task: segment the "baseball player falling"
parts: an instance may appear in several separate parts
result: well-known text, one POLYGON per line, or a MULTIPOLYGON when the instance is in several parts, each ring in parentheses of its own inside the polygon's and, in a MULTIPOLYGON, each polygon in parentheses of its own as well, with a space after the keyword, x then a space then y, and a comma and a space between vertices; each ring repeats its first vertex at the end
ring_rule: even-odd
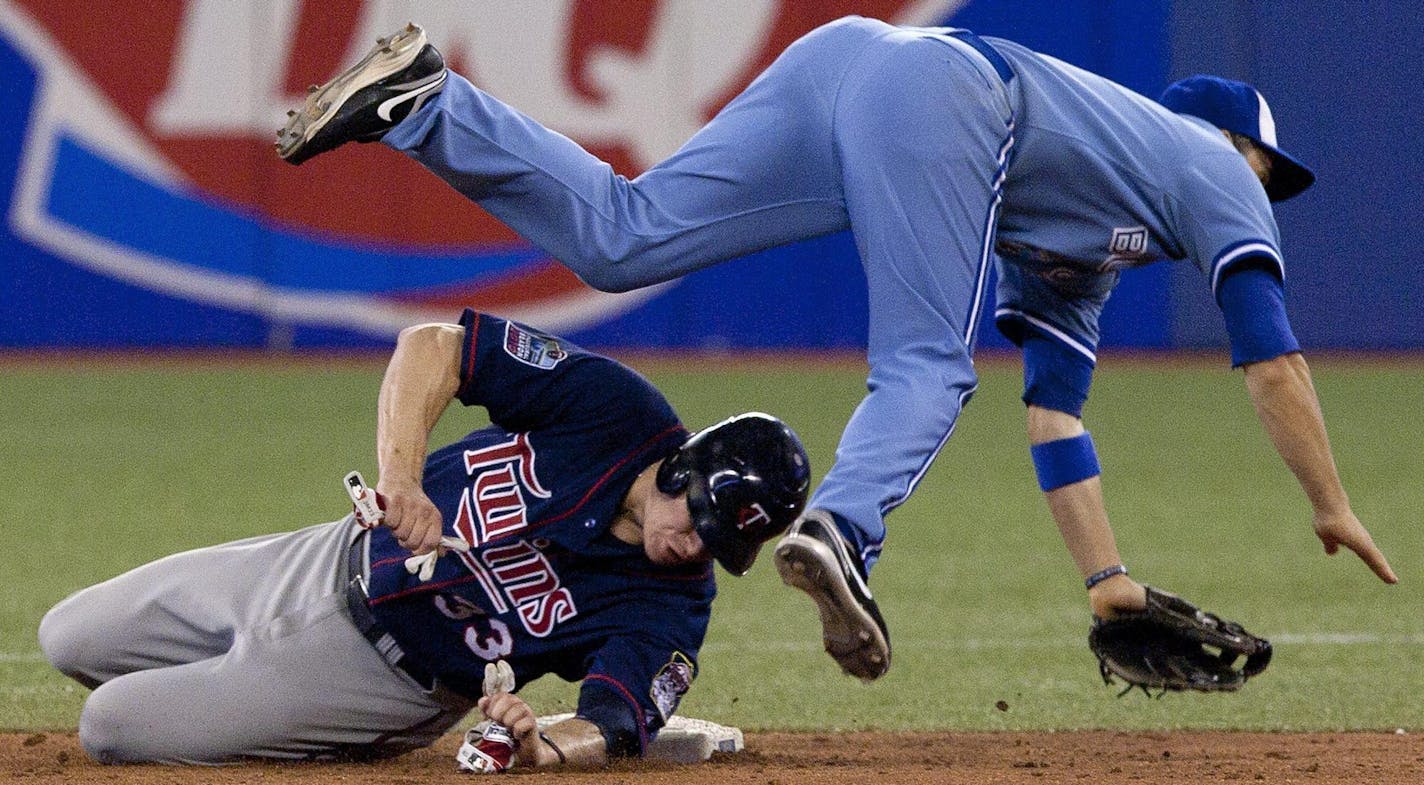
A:
POLYGON ((834 464, 774 554, 784 581, 808 593, 820 609, 826 649, 847 672, 869 680, 890 666, 889 633, 865 582, 885 539, 884 516, 908 498, 945 442, 977 383, 970 350, 985 311, 990 261, 999 273, 997 324, 1023 351, 1031 454, 1047 503, 1087 586, 1094 616, 1108 618, 1146 606, 1146 588, 1127 576, 1104 510, 1095 447, 1080 418, 1095 364, 1099 314, 1122 270, 1162 260, 1191 260, 1209 283, 1224 316, 1232 353, 1268 435, 1312 504, 1314 530, 1328 553, 1350 548, 1386 583, 1396 576, 1354 513, 1338 478, 1312 382, 1283 306, 1283 265, 1270 201, 1292 197, 1314 182, 1311 171, 1277 147, 1274 123, 1264 98, 1248 84, 1200 76, 1174 83, 1156 103, 1101 77, 1010 42, 951 28, 904 28, 851 16, 822 26, 798 40, 675 154, 632 180, 451 72, 421 29, 411 24, 307 99, 278 137, 278 155, 295 164, 347 142, 377 140, 412 157, 599 289, 621 291, 665 281, 735 256, 851 228, 868 278, 870 389, 844 430, 834 464))
POLYGON ((642 753, 691 687, 715 592, 712 557, 734 574, 746 573, 764 541, 783 532, 803 508, 809 486, 809 465, 797 435, 777 419, 760 413, 743 414, 689 436, 665 398, 632 369, 516 323, 467 310, 459 325, 425 325, 403 331, 380 389, 377 440, 380 481, 375 491, 348 477, 357 513, 335 522, 170 556, 73 595, 44 616, 38 637, 51 664, 93 690, 84 707, 78 731, 83 749, 100 762, 218 763, 249 757, 308 759, 385 757, 430 744, 477 706, 495 725, 461 754, 468 768, 495 772, 508 765, 588 764, 642 753), (517 686, 549 673, 582 683, 576 716, 538 732, 531 708, 512 693, 517 686), (426 455, 428 434, 451 400, 486 408, 493 424, 426 455))

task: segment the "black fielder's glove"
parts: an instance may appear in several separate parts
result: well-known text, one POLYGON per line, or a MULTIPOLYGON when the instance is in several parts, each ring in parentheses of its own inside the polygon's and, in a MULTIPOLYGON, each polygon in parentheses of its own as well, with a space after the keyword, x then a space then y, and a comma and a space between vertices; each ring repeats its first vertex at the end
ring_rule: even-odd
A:
POLYGON ((1104 683, 1113 684, 1114 675, 1127 683, 1123 694, 1133 689, 1172 691, 1194 690, 1203 692, 1232 691, 1241 687, 1247 679, 1262 672, 1271 660, 1272 648, 1268 641, 1250 634, 1240 625, 1203 611, 1178 596, 1147 586, 1147 610, 1122 614, 1109 620, 1095 618, 1089 634, 1089 647, 1098 659, 1104 683), (1245 657, 1238 668, 1237 661, 1245 657))

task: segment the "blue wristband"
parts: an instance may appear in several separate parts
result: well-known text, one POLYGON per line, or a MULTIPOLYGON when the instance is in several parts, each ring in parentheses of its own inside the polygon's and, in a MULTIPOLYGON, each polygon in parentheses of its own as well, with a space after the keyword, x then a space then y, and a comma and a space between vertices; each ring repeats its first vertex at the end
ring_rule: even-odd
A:
POLYGON ((1031 446, 1031 453, 1040 488, 1047 492, 1097 476, 1101 473, 1093 442, 1087 431, 1077 436, 1039 444, 1031 446))
POLYGON ((1128 570, 1124 565, 1118 564, 1102 570, 1087 577, 1084 582, 1085 588, 1090 590, 1099 583, 1109 578, 1119 575, 1128 575, 1128 570))

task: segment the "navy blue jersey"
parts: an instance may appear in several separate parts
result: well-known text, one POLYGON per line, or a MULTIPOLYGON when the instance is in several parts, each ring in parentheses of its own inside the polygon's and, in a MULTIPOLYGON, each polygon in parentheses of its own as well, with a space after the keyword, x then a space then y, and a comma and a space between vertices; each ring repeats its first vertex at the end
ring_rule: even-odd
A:
POLYGON ((503 658, 513 667, 519 686, 549 672, 569 681, 582 679, 579 714, 603 717, 612 705, 632 713, 644 744, 662 726, 693 679, 716 588, 710 562, 661 568, 647 559, 642 547, 617 540, 608 530, 638 473, 681 446, 688 434, 667 401, 650 383, 629 368, 514 322, 467 310, 460 323, 466 328, 458 400, 485 407, 493 424, 431 453, 425 465, 424 490, 444 516, 445 532, 471 544, 469 554, 450 553, 440 559, 433 578, 423 583, 403 568, 409 554, 384 527, 372 530, 369 588, 373 613, 405 650, 454 689, 478 697, 485 664, 503 658))

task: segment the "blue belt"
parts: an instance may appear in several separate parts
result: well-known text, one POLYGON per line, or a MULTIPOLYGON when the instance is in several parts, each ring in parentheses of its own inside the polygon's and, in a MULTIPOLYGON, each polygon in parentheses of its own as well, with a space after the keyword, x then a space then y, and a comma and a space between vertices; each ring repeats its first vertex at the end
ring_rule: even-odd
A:
POLYGON ((979 52, 993 67, 1002 81, 1007 84, 1016 76, 1008 63, 999 52, 978 36, 967 30, 955 29, 947 32, 949 36, 961 41, 979 52))

